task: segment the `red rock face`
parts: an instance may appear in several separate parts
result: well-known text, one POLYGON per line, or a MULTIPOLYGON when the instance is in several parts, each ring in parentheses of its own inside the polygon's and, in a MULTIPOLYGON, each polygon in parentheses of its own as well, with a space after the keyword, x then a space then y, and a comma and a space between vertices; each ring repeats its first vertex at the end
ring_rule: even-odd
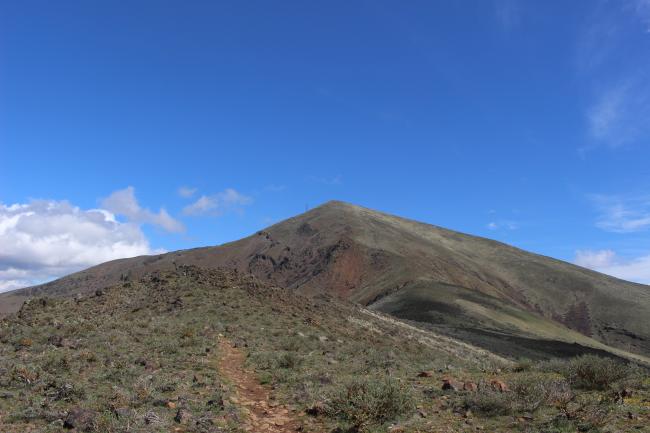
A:
POLYGON ((343 298, 349 298, 356 288, 361 285, 365 269, 365 261, 363 256, 356 244, 350 243, 344 243, 345 247, 337 251, 330 268, 328 271, 328 285, 335 294, 343 298))

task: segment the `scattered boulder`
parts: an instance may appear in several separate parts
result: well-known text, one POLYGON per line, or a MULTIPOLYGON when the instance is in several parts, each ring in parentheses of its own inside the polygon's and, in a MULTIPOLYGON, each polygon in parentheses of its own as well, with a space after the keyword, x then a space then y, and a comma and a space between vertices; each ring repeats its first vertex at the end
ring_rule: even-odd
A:
POLYGON ((73 340, 56 336, 51 336, 55 338, 53 338, 52 342, 49 343, 52 344, 57 347, 61 347, 76 350, 80 347, 80 341, 78 340, 73 340))
POLYGON ((630 398, 633 394, 632 390, 628 388, 624 388, 622 389, 614 392, 613 399, 618 403, 623 403, 625 398, 630 398))
POLYGON ((468 391, 475 392, 478 390, 478 386, 475 382, 469 381, 468 381, 463 384, 463 390, 468 391))
POLYGON ((33 340, 29 338, 23 337, 25 338, 22 338, 17 342, 15 346, 17 351, 18 350, 28 348, 32 346, 33 344, 33 340))
POLYGON ((161 424, 162 422, 161 418, 160 417, 157 413, 153 411, 148 411, 144 416, 144 418, 145 424, 150 425, 161 424))
POLYGON ((67 429, 76 429, 77 431, 90 432, 94 430, 95 426, 96 413, 92 410, 80 408, 75 408, 69 411, 64 421, 63 427, 67 429))
POLYGON ((445 390, 459 391, 463 389, 463 382, 458 381, 453 379, 443 379, 443 382, 442 389, 445 390))
POLYGON ((321 402, 317 402, 312 405, 312 406, 308 407, 305 411, 306 414, 312 416, 319 416, 325 414, 326 410, 326 406, 321 402))
POLYGON ((153 361, 140 357, 135 360, 135 364, 145 367, 145 370, 149 371, 153 371, 159 369, 160 365, 157 363, 153 361))
POLYGON ((495 379, 490 381, 490 385, 493 390, 500 392, 508 392, 509 390, 507 384, 500 380, 495 379))
POLYGON ((221 395, 219 395, 215 397, 209 400, 208 399, 207 405, 211 407, 216 407, 222 410, 224 409, 224 403, 223 399, 221 395))
POLYGON ((49 390, 47 394, 53 401, 68 400, 73 397, 77 393, 73 385, 69 383, 59 384, 53 383, 48 385, 49 390))
POLYGON ((125 419, 129 417, 132 411, 128 408, 122 407, 119 408, 113 408, 112 411, 116 418, 121 419, 125 419))
POLYGON ((170 304, 171 309, 180 309, 182 308, 184 304, 182 298, 180 297, 176 297, 170 304))
POLYGON ((48 344, 50 344, 56 347, 63 347, 63 342, 64 340, 62 336, 58 335, 50 335, 48 338, 48 344))
POLYGON ((191 413, 187 410, 182 408, 179 408, 174 418, 174 421, 180 424, 186 424, 190 421, 191 417, 191 413))
POLYGON ((418 373, 417 377, 426 378, 432 377, 432 373, 429 371, 423 371, 419 373, 418 373))

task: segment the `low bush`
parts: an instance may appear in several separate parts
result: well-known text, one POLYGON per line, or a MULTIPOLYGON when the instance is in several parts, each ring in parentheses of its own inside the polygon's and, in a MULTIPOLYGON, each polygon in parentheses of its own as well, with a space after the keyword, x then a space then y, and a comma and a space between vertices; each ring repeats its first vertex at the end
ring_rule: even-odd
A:
POLYGON ((630 377, 635 374, 635 369, 624 363, 611 358, 605 358, 592 355, 584 355, 562 362, 555 361, 547 363, 541 367, 548 371, 552 371, 564 376, 573 387, 586 390, 604 390, 609 388, 617 382, 630 377))
POLYGON ((463 409, 468 410, 490 416, 515 414, 525 412, 534 412, 542 406, 551 406, 564 407, 574 396, 568 383, 564 378, 553 375, 538 373, 522 373, 509 381, 509 392, 502 392, 485 383, 481 383, 478 391, 467 394, 463 400, 463 409))
POLYGON ((279 368, 288 369, 294 369, 298 367, 301 363, 302 359, 299 355, 294 352, 284 352, 278 356, 276 361, 279 368))
POLYGON ((389 378, 374 380, 366 378, 352 380, 344 384, 333 393, 326 408, 326 412, 330 417, 339 419, 348 422, 356 429, 362 431, 373 425, 380 425, 405 415, 412 411, 414 407, 413 398, 410 389, 393 379, 389 378))
POLYGON ((507 415, 513 412, 512 397, 507 393, 503 393, 487 388, 481 388, 479 391, 470 393, 465 396, 462 402, 463 409, 489 416, 507 415))
POLYGON ((512 410, 518 412, 533 412, 543 405, 551 405, 563 407, 573 398, 573 393, 568 382, 564 378, 536 373, 522 374, 510 382, 510 388, 512 392, 512 410))

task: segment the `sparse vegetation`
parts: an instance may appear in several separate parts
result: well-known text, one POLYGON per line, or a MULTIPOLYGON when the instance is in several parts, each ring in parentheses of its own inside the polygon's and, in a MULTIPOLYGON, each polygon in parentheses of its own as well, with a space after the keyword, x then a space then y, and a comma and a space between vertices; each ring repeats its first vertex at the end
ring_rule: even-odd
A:
POLYGON ((563 407, 575 397, 567 381, 563 378, 552 375, 537 373, 527 373, 514 375, 509 382, 509 391, 503 392, 496 389, 485 382, 480 384, 477 391, 467 394, 463 401, 463 408, 488 415, 500 415, 532 413, 545 406, 563 407))
POLYGON ((216 368, 219 351, 217 336, 222 333, 248 354, 247 367, 255 371, 260 382, 273 387, 273 397, 294 407, 307 432, 352 431, 384 432, 395 423, 405 432, 462 431, 480 427, 487 431, 512 432, 622 432, 646 424, 650 411, 650 382, 646 371, 611 359, 585 357, 561 361, 503 363, 446 340, 425 339, 428 334, 363 311, 356 306, 327 297, 305 298, 230 272, 210 271, 182 267, 176 272, 154 274, 78 299, 32 301, 17 315, 0 322, 0 425, 9 431, 59 432, 65 423, 80 425, 78 431, 105 432, 130 432, 169 431, 181 424, 185 432, 241 432, 242 407, 231 401, 233 386, 216 368), (444 378, 456 380, 455 389, 441 390, 444 378))
POLYGON ((410 414, 414 409, 413 397, 409 388, 393 379, 387 378, 368 378, 354 379, 343 384, 332 394, 325 410, 330 417, 341 419, 350 424, 352 429, 363 431, 370 426, 382 424, 410 414))
POLYGON ((584 355, 582 356, 573 358, 567 361, 555 360, 541 364, 541 368, 558 373, 565 377, 573 387, 580 389, 591 390, 606 390, 618 382, 625 379, 629 379, 641 372, 639 370, 625 363, 609 358, 605 358, 592 355, 584 355))

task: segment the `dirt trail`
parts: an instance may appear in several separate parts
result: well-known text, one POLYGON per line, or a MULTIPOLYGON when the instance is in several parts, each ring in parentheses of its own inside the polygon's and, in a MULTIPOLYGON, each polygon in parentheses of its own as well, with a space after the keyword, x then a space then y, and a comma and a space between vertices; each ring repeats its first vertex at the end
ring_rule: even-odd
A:
POLYGON ((300 431, 304 428, 303 424, 289 408, 276 402, 271 399, 269 390, 260 384, 254 374, 244 369, 244 363, 246 356, 226 338, 219 336, 220 353, 219 366, 220 373, 233 384, 235 397, 231 397, 230 401, 239 407, 246 418, 242 427, 250 433, 286 433, 300 431))

